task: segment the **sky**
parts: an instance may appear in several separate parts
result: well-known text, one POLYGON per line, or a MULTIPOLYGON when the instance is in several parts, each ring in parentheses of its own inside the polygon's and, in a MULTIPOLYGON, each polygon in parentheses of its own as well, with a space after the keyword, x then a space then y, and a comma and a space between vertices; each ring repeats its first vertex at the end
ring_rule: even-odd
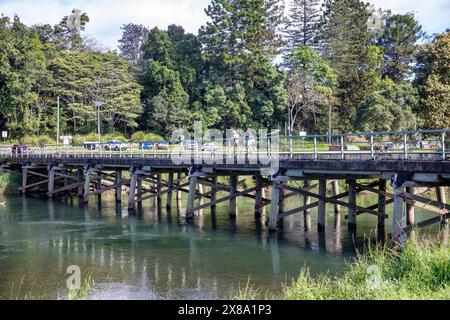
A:
MULTIPOLYGON (((0 0, 0 13, 11 17, 17 14, 24 23, 28 25, 44 23, 57 24, 63 16, 70 14, 73 8, 77 8, 88 14, 90 18, 85 34, 93 37, 105 47, 111 49, 116 49, 118 45, 117 41, 122 37, 120 28, 123 24, 131 22, 144 25, 151 28, 156 26, 164 29, 170 24, 174 23, 183 26, 187 32, 197 33, 198 30, 207 20, 204 10, 211 0, 36 0, 0 0)), ((390 9, 395 13, 415 12, 419 21, 428 34, 432 34, 445 31, 450 25, 450 0, 368 0, 377 8, 390 9)))

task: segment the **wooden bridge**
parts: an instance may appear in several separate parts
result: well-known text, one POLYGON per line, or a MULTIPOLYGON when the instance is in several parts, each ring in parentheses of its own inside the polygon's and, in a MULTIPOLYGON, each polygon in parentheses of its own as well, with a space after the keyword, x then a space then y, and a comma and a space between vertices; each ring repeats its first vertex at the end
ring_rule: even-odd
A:
POLYGON ((0 171, 22 174, 22 184, 20 191, 24 194, 35 192, 44 193, 50 198, 65 195, 77 196, 84 205, 95 195, 100 205, 102 193, 114 191, 117 203, 121 203, 123 191, 128 193, 127 206, 131 215, 142 206, 143 201, 153 200, 161 214, 164 196, 167 211, 171 211, 175 196, 177 207, 181 207, 181 193, 187 193, 186 218, 191 220, 197 212, 209 208, 214 212, 218 203, 229 202, 230 218, 237 217, 237 198, 244 197, 254 200, 254 215, 260 218, 264 208, 270 205, 269 230, 274 231, 283 224, 283 219, 294 214, 303 214, 306 227, 311 228, 311 209, 318 207, 318 231, 325 231, 326 204, 333 204, 336 219, 340 220, 342 207, 346 208, 349 229, 356 230, 358 215, 367 214, 378 216, 378 229, 384 231, 385 219, 392 218, 392 239, 396 241, 414 229, 440 223, 445 225, 450 217, 450 206, 446 201, 446 190, 450 184, 450 158, 447 152, 445 136, 450 130, 345 135, 315 136, 278 138, 276 151, 269 149, 265 154, 272 161, 277 161, 276 171, 269 174, 267 170, 272 164, 254 163, 248 149, 214 152, 215 161, 212 165, 198 159, 205 151, 191 151, 189 160, 177 164, 173 157, 176 152, 173 148, 160 152, 131 149, 126 151, 82 150, 76 146, 51 146, 25 153, 14 153, 6 147, 0 154, 0 171), (357 196, 362 192, 369 192, 378 195, 378 201, 369 207, 363 207, 357 204, 357 196), (436 214, 434 218, 423 221, 416 221, 414 211, 415 206, 436 214), (430 199, 415 193, 421 186, 436 189, 436 199, 430 199), (285 200, 297 195, 302 197, 295 209, 285 210, 285 200), (254 180, 250 187, 245 187, 240 178, 250 178, 254 180), (339 190, 339 181, 345 181, 346 190, 339 190), (387 212, 387 205, 394 203, 392 212, 387 212), (367 148, 347 146, 367 144, 367 148), (388 149, 382 146, 393 144, 397 147, 388 149), (388 192, 388 182, 394 191, 388 192))

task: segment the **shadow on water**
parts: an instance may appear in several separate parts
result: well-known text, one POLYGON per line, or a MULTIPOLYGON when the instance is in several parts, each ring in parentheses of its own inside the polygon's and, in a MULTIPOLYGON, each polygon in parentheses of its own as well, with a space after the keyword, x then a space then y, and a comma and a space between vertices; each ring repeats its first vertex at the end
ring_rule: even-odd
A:
MULTIPOLYGON (((146 203, 134 212, 124 209, 126 201, 119 205, 104 196, 100 207, 94 200, 88 207, 80 206, 77 201, 68 199, 48 201, 22 197, 6 197, 6 208, 0 208, 0 298, 22 298, 26 295, 38 298, 65 298, 67 294, 65 287, 67 266, 76 265, 80 267, 84 277, 90 276, 95 283, 90 293, 91 299, 168 299, 231 298, 250 281, 257 287, 275 294, 279 293, 283 283, 297 277, 301 268, 306 265, 310 267, 312 275, 323 273, 338 274, 342 272, 346 260, 353 259, 356 250, 362 250, 368 235, 370 240, 377 238, 376 217, 362 216, 358 218, 358 232, 349 231, 344 220, 336 219, 332 205, 327 213, 326 232, 317 232, 316 212, 312 211, 311 225, 299 214, 284 219, 282 232, 269 233, 267 227, 267 212, 263 212, 262 217, 254 218, 252 201, 239 200, 239 216, 230 220, 228 205, 217 206, 215 212, 205 210, 190 220, 185 220, 183 208, 179 205, 173 206, 171 211, 156 212, 153 203, 146 203)), ((301 202, 294 197, 286 204, 292 207, 301 202)), ((374 201, 370 199, 360 201, 374 201)))

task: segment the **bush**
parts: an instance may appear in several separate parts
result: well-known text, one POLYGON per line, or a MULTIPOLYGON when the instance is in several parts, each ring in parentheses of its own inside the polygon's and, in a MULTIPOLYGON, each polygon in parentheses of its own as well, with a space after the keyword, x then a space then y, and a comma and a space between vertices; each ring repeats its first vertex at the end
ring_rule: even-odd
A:
POLYGON ((149 141, 164 141, 165 139, 161 136, 156 134, 150 133, 146 133, 142 131, 137 131, 131 136, 131 140, 134 142, 149 141))
POLYGON ((43 136, 26 136, 20 139, 19 138, 19 143, 20 143, 32 146, 39 146, 41 142, 48 145, 52 144, 56 144, 56 140, 46 135, 41 135, 43 136))

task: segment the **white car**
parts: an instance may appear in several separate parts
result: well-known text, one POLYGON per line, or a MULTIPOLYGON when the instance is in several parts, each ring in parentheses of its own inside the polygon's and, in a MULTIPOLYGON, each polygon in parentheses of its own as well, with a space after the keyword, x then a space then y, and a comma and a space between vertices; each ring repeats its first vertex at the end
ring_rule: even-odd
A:
POLYGON ((219 146, 214 143, 204 143, 202 147, 202 151, 208 151, 213 152, 219 149, 219 146))
POLYGON ((118 140, 110 140, 112 141, 108 141, 104 147, 105 150, 121 151, 125 151, 129 148, 128 144, 122 142, 118 140))

